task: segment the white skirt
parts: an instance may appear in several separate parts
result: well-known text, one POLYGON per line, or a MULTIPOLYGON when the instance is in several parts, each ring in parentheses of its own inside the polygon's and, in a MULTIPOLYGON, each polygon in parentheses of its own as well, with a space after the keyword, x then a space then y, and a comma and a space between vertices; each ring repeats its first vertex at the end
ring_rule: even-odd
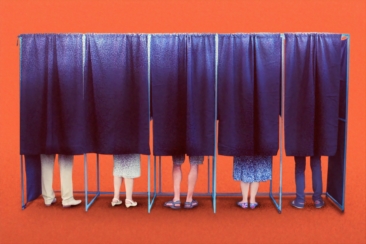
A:
POLYGON ((140 159, 140 154, 122 154, 120 155, 113 155, 114 160, 113 175, 118 177, 129 178, 135 178, 140 177, 141 173, 140 164, 141 160, 140 159))

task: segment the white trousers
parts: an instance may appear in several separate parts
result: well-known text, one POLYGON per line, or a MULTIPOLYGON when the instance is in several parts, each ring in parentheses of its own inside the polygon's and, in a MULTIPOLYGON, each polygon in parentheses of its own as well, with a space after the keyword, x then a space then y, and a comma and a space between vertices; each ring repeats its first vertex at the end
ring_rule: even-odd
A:
MULTIPOLYGON (((58 158, 60 170, 61 191, 62 203, 64 205, 68 205, 69 202, 74 200, 73 195, 72 170, 73 166, 73 162, 74 156, 72 155, 59 155, 58 158)), ((54 154, 50 155, 41 154, 41 159, 42 181, 42 195, 46 204, 51 204, 54 198, 55 198, 55 194, 53 190, 53 177, 55 156, 54 154)))

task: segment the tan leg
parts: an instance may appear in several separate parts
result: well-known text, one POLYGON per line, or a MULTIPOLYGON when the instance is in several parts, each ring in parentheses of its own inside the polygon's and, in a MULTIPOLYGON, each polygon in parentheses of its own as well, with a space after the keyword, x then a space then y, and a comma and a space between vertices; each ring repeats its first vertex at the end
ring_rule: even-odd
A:
POLYGON ((173 201, 179 201, 180 199, 180 187, 182 176, 181 165, 174 165, 173 163, 173 178, 174 192, 174 196, 173 201))
POLYGON ((243 197, 241 202, 243 203, 247 203, 248 201, 248 195, 250 183, 247 183, 240 181, 240 184, 242 193, 242 197, 243 197))
POLYGON ((124 178, 125 186, 126 195, 126 199, 133 201, 132 197, 133 189, 134 179, 132 178, 124 178))
POLYGON ((55 155, 49 155, 41 154, 41 171, 42 191, 42 195, 44 199, 44 201, 46 205, 50 205, 55 197, 55 194, 53 190, 53 179, 54 163, 55 155))
POLYGON ((190 171, 188 177, 188 189, 187 193, 186 202, 192 202, 193 195, 195 186, 198 176, 198 164, 190 164, 190 171))
POLYGON ((250 203, 254 203, 256 202, 255 198, 258 191, 259 186, 259 182, 252 182, 250 185, 250 203))
POLYGON ((120 189, 123 179, 123 178, 118 176, 114 176, 114 198, 118 200, 120 199, 120 189))

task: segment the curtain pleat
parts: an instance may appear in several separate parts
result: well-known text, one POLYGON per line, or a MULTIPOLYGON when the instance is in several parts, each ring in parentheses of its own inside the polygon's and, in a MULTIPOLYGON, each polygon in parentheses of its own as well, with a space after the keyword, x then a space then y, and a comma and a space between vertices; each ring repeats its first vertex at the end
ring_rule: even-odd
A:
POLYGON ((88 135, 91 146, 90 151, 102 154, 150 154, 149 143, 149 119, 148 114, 149 110, 148 91, 147 46, 147 35, 113 35, 109 34, 103 35, 100 34, 96 35, 91 34, 86 36, 86 55, 85 80, 86 100, 88 124, 88 135))
POLYGON ((153 35, 151 39, 151 67, 152 99, 154 142, 154 155, 168 155, 187 154, 192 156, 205 155, 213 155, 214 145, 214 119, 215 65, 215 39, 214 35, 153 35))
POLYGON ((82 35, 73 34, 67 35, 59 35, 45 34, 43 35, 22 35, 21 87, 21 119, 20 123, 21 131, 21 154, 30 154, 28 155, 61 153, 64 154, 80 154, 84 153, 84 129, 83 100, 82 93, 83 89, 82 74, 82 35))
POLYGON ((339 84, 341 49, 341 34, 286 34, 286 79, 285 92, 285 141, 286 155, 293 156, 334 155, 337 149, 339 96, 339 84))
POLYGON ((187 134, 186 145, 187 149, 186 153, 191 156, 210 155, 214 154, 215 107, 215 36, 210 34, 204 35, 188 35, 187 38, 187 116, 187 134))
POLYGON ((230 35, 219 35, 219 56, 218 79, 218 108, 219 130, 218 150, 220 155, 234 156, 271 155, 276 155, 278 148, 278 134, 280 103, 281 61, 281 37, 277 34, 230 34, 230 35))

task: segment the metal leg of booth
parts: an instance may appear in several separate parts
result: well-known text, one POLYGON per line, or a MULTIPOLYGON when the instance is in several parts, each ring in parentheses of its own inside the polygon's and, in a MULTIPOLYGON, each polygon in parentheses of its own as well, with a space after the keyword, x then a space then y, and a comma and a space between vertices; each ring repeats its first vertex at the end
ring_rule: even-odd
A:
POLYGON ((25 185, 24 176, 24 162, 23 155, 20 155, 20 162, 21 178, 21 208, 24 210, 26 208, 27 202, 25 202, 25 192, 24 183, 25 185))
POLYGON ((153 197, 151 200, 151 196, 150 179, 150 161, 150 157, 149 155, 148 162, 148 213, 152 212, 151 211, 151 209, 155 201, 157 195, 156 190, 156 156, 154 156, 154 188, 153 197))
POLYGON ((85 211, 89 211, 88 210, 90 207, 100 195, 100 181, 99 162, 99 154, 96 155, 96 178, 97 179, 96 181, 97 187, 96 185, 97 191, 95 192, 90 192, 96 194, 92 200, 88 203, 88 167, 87 156, 88 155, 84 154, 84 176, 85 182, 84 180, 85 192, 85 211))

